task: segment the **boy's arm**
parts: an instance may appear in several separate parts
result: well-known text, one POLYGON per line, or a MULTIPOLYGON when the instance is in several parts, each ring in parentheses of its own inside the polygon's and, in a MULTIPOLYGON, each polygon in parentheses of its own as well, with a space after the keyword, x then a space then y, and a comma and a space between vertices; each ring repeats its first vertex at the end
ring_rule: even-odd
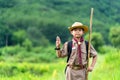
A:
POLYGON ((88 71, 91 72, 93 70, 97 60, 97 53, 93 46, 91 44, 90 49, 90 57, 92 57, 92 62, 90 66, 88 67, 88 71))
POLYGON ((61 41, 59 37, 57 35, 56 40, 56 46, 55 50, 56 48, 56 53, 58 57, 65 57, 67 54, 67 43, 64 44, 61 50, 60 47, 61 41))
POLYGON ((60 57, 61 56, 61 52, 60 47, 61 41, 59 36, 57 36, 56 39, 56 48, 55 48, 57 56, 60 57))
POLYGON ((88 71, 91 72, 93 70, 97 60, 97 55, 96 55, 92 57, 92 62, 90 66, 88 67, 88 71))

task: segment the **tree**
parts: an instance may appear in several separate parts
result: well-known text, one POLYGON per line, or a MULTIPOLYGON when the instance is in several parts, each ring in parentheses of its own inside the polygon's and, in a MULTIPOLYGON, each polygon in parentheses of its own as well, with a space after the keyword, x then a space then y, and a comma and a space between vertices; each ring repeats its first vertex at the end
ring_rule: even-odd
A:
POLYGON ((116 47, 120 48, 120 27, 113 27, 110 29, 109 36, 110 41, 114 47, 116 47))
POLYGON ((57 35, 58 36, 62 37, 63 42, 66 42, 64 41, 68 40, 69 36, 67 35, 69 35, 67 31, 69 31, 66 27, 62 27, 65 26, 58 23, 49 23, 48 25, 43 27, 41 31, 42 31, 43 35, 45 35, 45 36, 51 43, 55 43, 55 39, 57 35))
MULTIPOLYGON (((101 46, 103 46, 105 42, 104 41, 103 37, 102 37, 101 33, 97 32, 93 32, 92 35, 92 37, 91 42, 93 46, 94 46, 96 50, 99 50, 101 46)), ((85 37, 88 41, 88 35, 87 35, 85 37)))
POLYGON ((32 47, 32 43, 29 39, 25 39, 25 40, 22 44, 22 46, 26 48, 27 51, 31 51, 32 47))
POLYGON ((15 0, 0 0, 0 7, 7 8, 14 7, 17 3, 17 1, 15 0))
POLYGON ((13 32, 13 34, 12 39, 15 45, 18 44, 22 45, 22 43, 26 40, 27 36, 27 32, 26 34, 25 30, 18 30, 20 31, 13 32))
POLYGON ((11 37, 12 33, 10 29, 7 25, 1 25, 0 23, 0 47, 5 46, 11 45, 11 37))
POLYGON ((35 27, 29 27, 27 31, 29 39, 32 41, 33 46, 48 46, 49 44, 49 42, 47 38, 42 34, 44 33, 41 33, 40 29, 39 29, 35 27))

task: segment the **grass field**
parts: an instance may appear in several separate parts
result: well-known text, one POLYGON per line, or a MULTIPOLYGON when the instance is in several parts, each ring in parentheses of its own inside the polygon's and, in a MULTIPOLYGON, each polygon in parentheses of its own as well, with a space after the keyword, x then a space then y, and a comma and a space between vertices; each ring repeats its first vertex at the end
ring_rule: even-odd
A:
MULTIPOLYGON (((57 61, 53 63, 23 63, 25 62, 21 63, 10 63, 0 62, 0 80, 17 80, 15 79, 20 80, 65 80, 64 69, 66 63, 65 62, 65 61, 60 59, 60 61, 57 61)), ((89 73, 89 80, 119 80, 120 73, 119 68, 120 70, 119 66, 120 62, 118 61, 120 61, 119 56, 120 58, 120 52, 116 53, 112 54, 113 53, 102 55, 98 55, 98 61, 93 72, 89 73)))
MULTIPOLYGON (((0 61, 0 80, 65 80, 65 78, 64 69, 66 64, 66 60, 64 59, 55 59, 51 62, 45 62, 47 63, 35 62, 37 63, 22 61, 24 62, 15 62, 17 61, 11 62, 7 60, 5 61, 0 61)), ((89 80, 119 80, 120 72, 120 66, 119 68, 120 62, 120 50, 116 50, 115 48, 114 50, 107 48, 109 49, 104 50, 106 54, 98 54, 98 59, 97 64, 96 64, 94 69, 92 73, 91 71, 89 74, 89 80)), ((8 59, 7 56, 6 59, 8 59)), ((54 53, 53 51, 52 53, 54 53)))

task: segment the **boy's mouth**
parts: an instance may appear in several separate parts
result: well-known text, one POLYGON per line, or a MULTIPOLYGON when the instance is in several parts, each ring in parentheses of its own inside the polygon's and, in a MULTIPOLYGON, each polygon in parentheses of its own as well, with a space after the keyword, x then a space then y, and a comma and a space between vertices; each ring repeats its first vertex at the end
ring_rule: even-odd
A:
POLYGON ((81 35, 79 34, 74 34, 77 35, 81 35))

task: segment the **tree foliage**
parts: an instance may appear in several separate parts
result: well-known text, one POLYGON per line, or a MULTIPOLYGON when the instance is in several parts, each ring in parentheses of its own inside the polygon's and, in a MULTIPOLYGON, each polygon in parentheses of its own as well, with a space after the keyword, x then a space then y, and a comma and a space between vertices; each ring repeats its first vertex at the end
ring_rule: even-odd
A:
POLYGON ((79 21, 83 23, 84 24, 89 25, 89 21, 90 9, 92 6, 94 9, 93 24, 94 28, 93 29, 94 31, 102 33, 102 36, 103 34, 105 38, 104 38, 106 43, 109 44, 108 38, 108 32, 110 27, 114 25, 119 25, 120 21, 120 10, 119 12, 120 6, 119 7, 120 0, 113 1, 105 0, 100 0, 92 2, 94 1, 92 0, 90 1, 86 0, 82 1, 78 0, 71 0, 73 1, 67 0, 0 0, 0 36, 1 34, 0 42, 0 46, 10 45, 17 44, 18 42, 16 37, 15 39, 15 34, 18 34, 15 32, 23 32, 19 30, 24 30, 25 32, 25 34, 30 41, 32 41, 33 46, 47 45, 47 44, 51 43, 53 44, 55 40, 56 35, 62 37, 63 42, 64 42, 69 39, 69 33, 67 29, 67 27, 71 26, 75 21, 79 21))
POLYGON ((113 27, 110 29, 109 38, 113 46, 120 48, 120 27, 113 27))
MULTIPOLYGON (((100 47, 104 45, 105 42, 103 38, 102 34, 101 34, 98 32, 94 32, 93 31, 92 36, 91 42, 92 44, 95 48, 95 49, 99 51, 100 47)), ((90 35, 86 35, 85 37, 88 41, 89 40, 88 37, 90 35)))
POLYGON ((21 31, 17 31, 13 33, 13 35, 12 39, 14 43, 12 44, 17 44, 22 45, 22 43, 26 40, 27 36, 26 32, 23 30, 19 30, 21 31))

